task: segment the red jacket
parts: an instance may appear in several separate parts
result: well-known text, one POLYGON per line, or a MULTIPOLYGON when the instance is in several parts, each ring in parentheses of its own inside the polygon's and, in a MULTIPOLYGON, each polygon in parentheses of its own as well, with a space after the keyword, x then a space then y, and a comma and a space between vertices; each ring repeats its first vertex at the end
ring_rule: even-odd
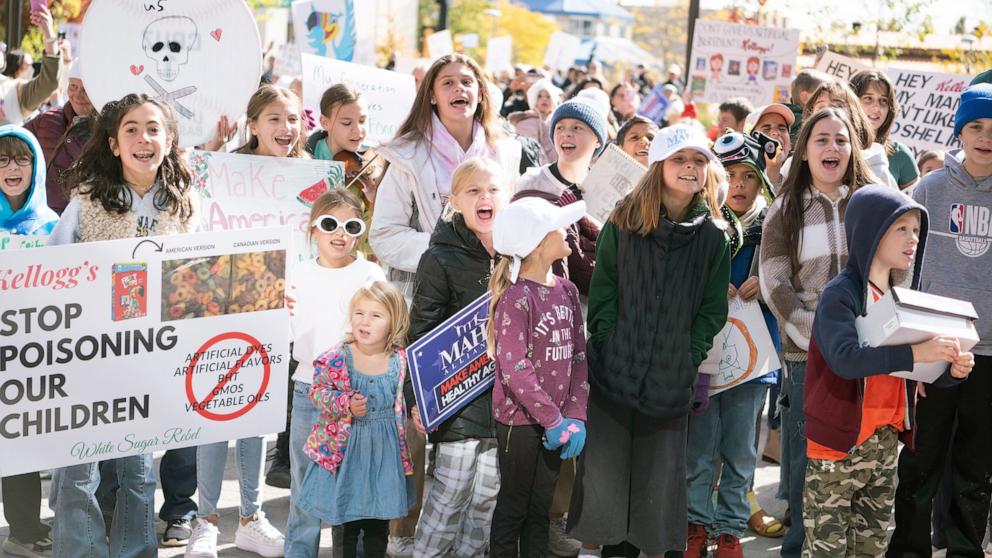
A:
POLYGON ((34 134, 42 148, 45 157, 47 168, 46 190, 48 206, 61 215, 68 203, 64 190, 64 182, 62 175, 80 156, 89 134, 88 128, 70 138, 64 136, 77 116, 69 102, 62 108, 54 108, 35 116, 23 126, 34 134))

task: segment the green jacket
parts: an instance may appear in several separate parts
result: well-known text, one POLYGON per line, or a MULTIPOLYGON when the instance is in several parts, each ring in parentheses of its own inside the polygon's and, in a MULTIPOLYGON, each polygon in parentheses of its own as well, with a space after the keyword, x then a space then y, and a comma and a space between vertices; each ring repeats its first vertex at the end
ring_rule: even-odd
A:
POLYGON ((588 308, 588 325, 590 345, 590 381, 601 393, 652 416, 668 418, 688 412, 698 365, 705 359, 714 338, 724 326, 728 312, 727 289, 730 279, 730 251, 726 234, 709 218, 707 206, 702 203, 692 209, 684 222, 675 224, 664 218, 657 229, 646 237, 627 235, 609 221, 603 228, 597 243, 597 263, 592 276, 588 308))

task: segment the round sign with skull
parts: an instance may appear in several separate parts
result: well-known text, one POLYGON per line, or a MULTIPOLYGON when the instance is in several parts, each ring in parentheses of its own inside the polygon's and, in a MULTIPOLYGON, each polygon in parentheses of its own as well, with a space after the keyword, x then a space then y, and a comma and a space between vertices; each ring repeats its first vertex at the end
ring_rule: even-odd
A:
POLYGON ((97 107, 130 93, 142 93, 169 102, 175 109, 179 127, 180 144, 185 147, 202 144, 211 139, 221 115, 235 120, 244 114, 248 100, 258 86, 262 68, 262 53, 258 31, 252 14, 243 0, 95 0, 87 10, 80 35, 80 43, 87 44, 81 60, 82 79, 89 95, 97 107))

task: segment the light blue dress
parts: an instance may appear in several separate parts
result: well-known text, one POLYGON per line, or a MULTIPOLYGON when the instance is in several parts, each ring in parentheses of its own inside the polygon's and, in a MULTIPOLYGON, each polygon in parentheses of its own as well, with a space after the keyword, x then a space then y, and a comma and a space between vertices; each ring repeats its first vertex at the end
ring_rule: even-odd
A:
POLYGON ((315 463, 309 465, 301 487, 299 507, 333 526, 364 519, 390 520, 405 517, 415 502, 416 494, 412 477, 404 474, 394 409, 400 364, 400 358, 394 354, 390 360, 387 374, 367 375, 355 368, 350 348, 346 344, 344 350, 352 389, 367 397, 368 411, 364 417, 353 417, 349 438, 343 461, 336 475, 315 463))

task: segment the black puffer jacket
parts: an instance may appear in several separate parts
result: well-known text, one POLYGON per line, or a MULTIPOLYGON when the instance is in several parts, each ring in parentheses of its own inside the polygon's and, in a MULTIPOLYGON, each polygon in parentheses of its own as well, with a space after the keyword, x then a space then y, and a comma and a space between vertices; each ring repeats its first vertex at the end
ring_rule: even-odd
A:
MULTIPOLYGON (((425 335, 445 320, 480 297, 487 291, 494 261, 477 236, 467 228, 461 215, 456 213, 450 222, 439 220, 432 234, 429 247, 420 260, 415 280, 411 316, 410 342, 414 341, 425 335)), ((432 443, 459 441, 471 438, 495 438, 495 426, 492 413, 492 397, 490 388, 438 427, 428 438, 432 443)), ((404 391, 409 408, 416 404, 411 380, 408 376, 404 391)))

